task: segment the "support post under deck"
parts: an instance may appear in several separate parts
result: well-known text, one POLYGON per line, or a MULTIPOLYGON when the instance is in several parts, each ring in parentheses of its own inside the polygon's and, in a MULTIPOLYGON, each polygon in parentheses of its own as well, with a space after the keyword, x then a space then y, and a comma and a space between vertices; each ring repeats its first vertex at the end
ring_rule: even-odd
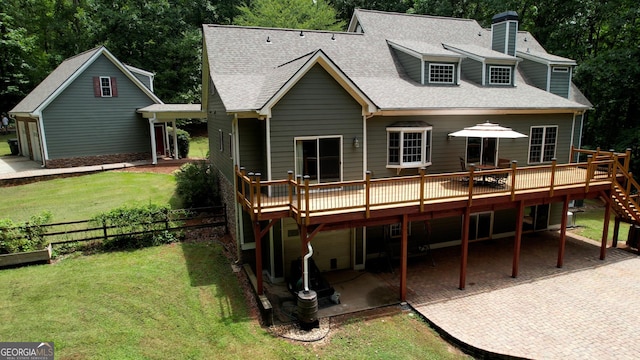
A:
POLYGON ((519 204, 516 217, 517 219, 516 224, 516 228, 514 238, 514 248, 512 270, 512 277, 515 278, 518 276, 519 266, 519 262, 521 247, 521 243, 524 214, 524 201, 520 201, 519 204))
POLYGON ((462 231, 461 252, 460 276, 459 289, 464 290, 465 289, 466 281, 467 259, 468 255, 469 235, 470 217, 470 208, 468 205, 464 212, 462 231))
POLYGON ((566 242, 566 228, 568 221, 569 197, 570 196, 565 196, 563 203, 562 217, 561 221, 560 238, 560 242, 557 261, 557 267, 560 268, 563 266, 566 242))
POLYGON ((401 266, 400 289, 400 301, 406 301, 407 287, 407 274, 408 252, 408 218, 407 214, 404 214, 402 220, 402 230, 401 253, 401 266))

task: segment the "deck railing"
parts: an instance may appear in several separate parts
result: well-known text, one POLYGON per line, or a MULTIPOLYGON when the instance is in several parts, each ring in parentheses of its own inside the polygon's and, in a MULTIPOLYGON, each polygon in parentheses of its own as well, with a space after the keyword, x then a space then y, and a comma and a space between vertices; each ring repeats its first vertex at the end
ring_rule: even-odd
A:
POLYGON ((370 172, 366 173, 365 179, 360 180, 326 183, 313 183, 308 176, 294 178, 293 173, 289 171, 287 179, 263 181, 260 173, 247 172, 242 168, 236 168, 237 184, 237 201, 257 220, 268 218, 267 213, 287 212, 299 222, 308 222, 311 217, 320 214, 324 215, 360 211, 368 218, 373 210, 384 208, 407 206, 419 206, 422 212, 426 204, 455 200, 467 200, 470 206, 475 199, 490 196, 509 196, 513 199, 519 191, 548 191, 551 197, 558 188, 585 186, 585 193, 594 182, 612 182, 615 173, 624 169, 629 163, 619 161, 618 154, 612 153, 609 157, 591 152, 586 162, 563 164, 558 164, 555 160, 549 165, 518 167, 514 160, 510 167, 487 170, 481 170, 471 167, 470 171, 428 175, 422 169, 419 175, 388 178, 372 179, 370 172))

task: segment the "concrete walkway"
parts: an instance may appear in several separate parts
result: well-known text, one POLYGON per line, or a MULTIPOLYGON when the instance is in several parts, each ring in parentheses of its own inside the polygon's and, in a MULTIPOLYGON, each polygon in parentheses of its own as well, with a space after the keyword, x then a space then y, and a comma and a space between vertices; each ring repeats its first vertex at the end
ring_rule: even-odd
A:
MULTIPOLYGON (((568 237, 564 266, 561 270, 555 267, 558 248, 558 235, 552 232, 530 235, 523 239, 520 272, 518 279, 510 278, 513 245, 511 239, 495 240, 470 244, 466 290, 457 289, 459 270, 459 248, 433 250, 436 267, 426 260, 410 264, 408 271, 408 302, 434 326, 458 344, 485 357, 543 359, 640 359, 640 313, 638 309, 640 298, 640 257, 628 251, 610 248, 604 261, 598 260, 599 246, 594 242, 568 237)), ((398 275, 387 275, 390 284, 399 284, 398 275)))
POLYGON ((21 156, 0 156, 0 180, 9 180, 47 176, 65 174, 82 173, 86 173, 109 170, 119 169, 123 168, 150 164, 150 161, 145 161, 121 163, 66 168, 48 169, 42 168, 40 163, 33 161, 21 156))

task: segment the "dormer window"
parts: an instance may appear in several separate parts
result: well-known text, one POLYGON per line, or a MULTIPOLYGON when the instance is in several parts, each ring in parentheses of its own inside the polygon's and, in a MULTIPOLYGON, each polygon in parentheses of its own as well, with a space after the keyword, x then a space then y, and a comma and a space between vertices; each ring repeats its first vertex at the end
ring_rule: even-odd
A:
POLYGON ((512 85, 512 68, 509 66, 489 66, 489 85, 512 85))
POLYGON ((455 78, 455 68, 454 64, 430 63, 429 66, 429 83, 436 84, 454 84, 455 78))
POLYGON ((569 68, 567 67, 555 67, 551 68, 553 69, 552 71, 556 73, 567 73, 569 72, 569 68))

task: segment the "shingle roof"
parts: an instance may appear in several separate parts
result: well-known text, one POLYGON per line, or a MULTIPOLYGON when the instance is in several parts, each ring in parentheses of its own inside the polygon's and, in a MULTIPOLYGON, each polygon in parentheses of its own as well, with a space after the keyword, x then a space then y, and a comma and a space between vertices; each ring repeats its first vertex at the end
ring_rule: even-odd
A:
POLYGON ((162 102, 157 97, 136 78, 130 72, 126 65, 121 63, 112 55, 108 51, 104 46, 100 46, 66 59, 12 109, 11 113, 23 113, 31 114, 38 110, 51 99, 55 96, 57 91, 66 86, 88 62, 94 60, 100 54, 108 55, 108 58, 121 68, 125 74, 156 102, 162 102))
MULTIPOLYGON (((515 87, 484 87, 463 78, 459 86, 425 86, 410 80, 404 73, 390 47, 391 42, 419 53, 451 56, 454 52, 445 49, 445 44, 492 59, 517 60, 513 57, 490 50, 491 33, 472 20, 356 10, 350 28, 357 20, 365 33, 354 33, 212 25, 203 26, 210 76, 228 112, 258 110, 299 68, 309 54, 321 50, 380 110, 447 109, 585 109, 589 107, 528 85, 518 73, 515 87)), ((521 32, 518 37, 526 36, 529 47, 535 51, 544 51, 529 33, 521 32)))
POLYGON ((79 69, 101 49, 101 47, 97 47, 69 58, 65 60, 38 85, 20 102, 10 111, 13 113, 32 113, 42 104, 75 73, 79 69))

